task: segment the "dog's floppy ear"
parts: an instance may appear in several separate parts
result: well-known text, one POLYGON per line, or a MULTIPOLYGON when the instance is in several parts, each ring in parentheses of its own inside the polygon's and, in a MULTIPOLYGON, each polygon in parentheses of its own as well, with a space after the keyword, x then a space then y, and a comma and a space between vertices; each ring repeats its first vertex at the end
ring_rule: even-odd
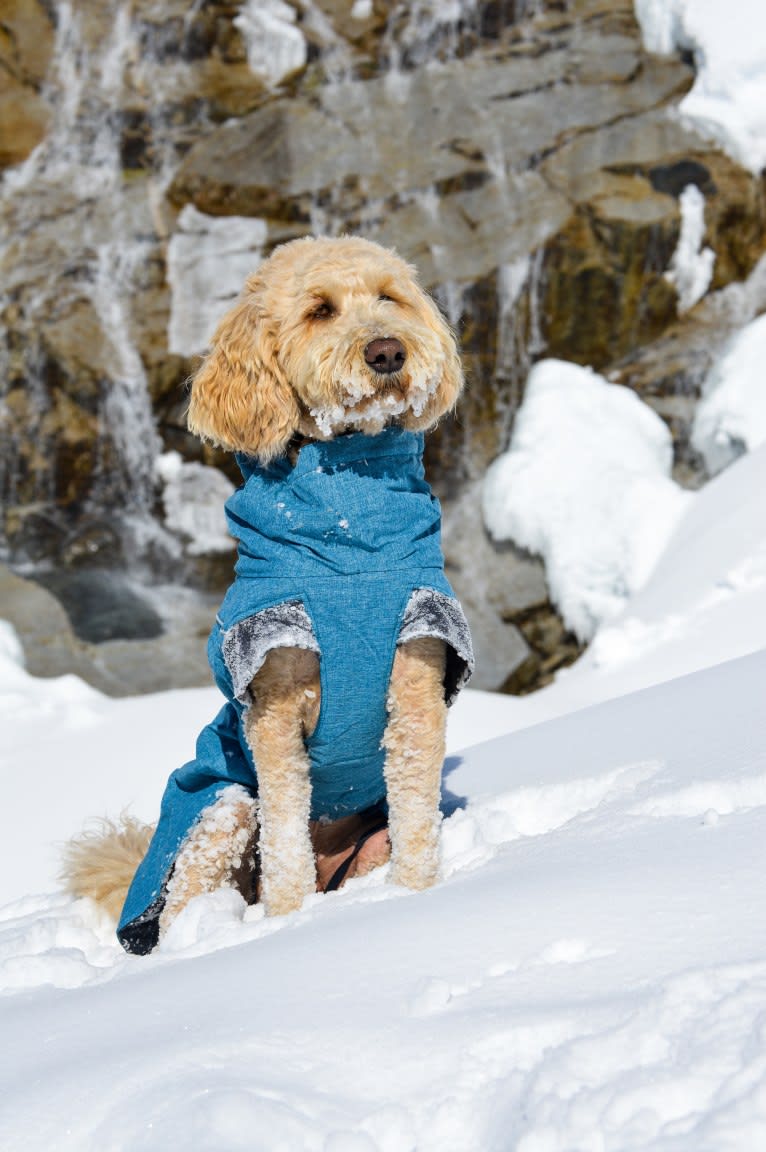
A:
POLYGON ((464 386, 464 377, 455 335, 433 300, 425 293, 421 291, 422 319, 438 338, 441 348, 441 375, 438 385, 420 416, 405 414, 402 420, 403 425, 411 430, 426 431, 435 425, 441 417, 454 408, 464 386))
POLYGON ((294 391, 281 370, 276 353, 275 336, 259 303, 260 280, 257 274, 248 280, 243 296, 221 322, 213 338, 211 350, 193 378, 188 416, 188 428, 196 435, 226 449, 243 452, 257 458, 263 465, 283 453, 298 426, 300 411, 294 391))

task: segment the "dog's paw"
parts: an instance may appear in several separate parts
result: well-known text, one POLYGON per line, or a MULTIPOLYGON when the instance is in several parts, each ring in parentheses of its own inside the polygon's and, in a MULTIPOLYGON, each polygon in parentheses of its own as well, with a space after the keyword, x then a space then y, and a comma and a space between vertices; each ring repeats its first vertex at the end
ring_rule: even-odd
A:
POLYGON ((275 891, 268 893, 264 890, 263 899, 264 908, 267 916, 278 916, 287 915, 300 909, 306 897, 316 891, 313 882, 311 888, 307 891, 295 888, 280 887, 275 891))
POLYGON ((410 857, 393 857, 390 878, 390 883, 418 891, 431 887, 437 882, 439 875, 439 863, 438 858, 434 852, 426 858, 410 857))
POLYGON ((265 844, 261 844, 261 897, 267 916, 286 915, 300 909, 306 897, 316 891, 316 873, 314 857, 310 849, 293 860, 286 861, 284 854, 272 854, 264 850, 265 844))

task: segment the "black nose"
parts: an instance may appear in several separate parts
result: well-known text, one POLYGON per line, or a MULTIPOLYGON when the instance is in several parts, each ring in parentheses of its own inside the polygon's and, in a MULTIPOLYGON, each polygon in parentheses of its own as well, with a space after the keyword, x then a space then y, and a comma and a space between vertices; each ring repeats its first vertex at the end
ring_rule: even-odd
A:
POLYGON ((364 355, 367 365, 380 374, 390 374, 400 371, 406 359, 406 351, 403 345, 398 339, 390 337, 372 340, 364 349, 364 355))

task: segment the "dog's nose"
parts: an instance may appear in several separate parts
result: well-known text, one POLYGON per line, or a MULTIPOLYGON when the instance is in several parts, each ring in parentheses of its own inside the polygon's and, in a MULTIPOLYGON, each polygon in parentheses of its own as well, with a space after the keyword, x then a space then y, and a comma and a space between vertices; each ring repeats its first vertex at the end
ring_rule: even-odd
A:
POLYGON ((397 338, 389 337, 372 340, 364 349, 364 355, 367 365, 379 374, 390 374, 400 371, 406 359, 406 351, 402 343, 397 338))

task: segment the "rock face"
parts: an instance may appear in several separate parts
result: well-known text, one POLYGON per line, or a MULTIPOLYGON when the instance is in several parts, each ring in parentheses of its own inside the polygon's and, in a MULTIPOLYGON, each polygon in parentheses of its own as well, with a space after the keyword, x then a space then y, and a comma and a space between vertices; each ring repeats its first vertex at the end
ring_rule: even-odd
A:
POLYGON ((688 61, 645 54, 630 0, 467 0, 454 4, 338 0, 190 5, 182 0, 49 0, 11 0, 0 17, 0 164, 7 166, 0 195, 0 411, 0 481, 3 551, 11 563, 61 567, 131 565, 167 579, 183 579, 188 569, 179 543, 163 523, 154 463, 164 446, 231 470, 231 463, 195 444, 184 430, 184 380, 247 272, 280 241, 310 232, 357 232, 393 246, 414 263, 460 334, 470 385, 458 415, 439 429, 427 447, 430 476, 444 502, 448 566, 477 634, 481 686, 528 688, 573 654, 572 643, 550 615, 540 563, 490 543, 480 524, 477 487, 488 463, 506 446, 529 366, 543 354, 590 364, 637 388, 671 423, 679 445, 679 475, 694 484, 700 468, 685 445, 702 362, 728 327, 677 315, 677 291, 665 275, 680 236, 680 194, 691 183, 704 195, 705 243, 715 254, 713 292, 748 276, 765 246, 764 185, 671 115, 694 78, 688 61), (667 345, 690 348, 667 369, 667 345))
POLYGON ((21 162, 43 138, 49 124, 49 107, 41 92, 49 65, 53 47, 53 22, 45 4, 37 0, 5 0, 0 17, 0 170, 21 162))

